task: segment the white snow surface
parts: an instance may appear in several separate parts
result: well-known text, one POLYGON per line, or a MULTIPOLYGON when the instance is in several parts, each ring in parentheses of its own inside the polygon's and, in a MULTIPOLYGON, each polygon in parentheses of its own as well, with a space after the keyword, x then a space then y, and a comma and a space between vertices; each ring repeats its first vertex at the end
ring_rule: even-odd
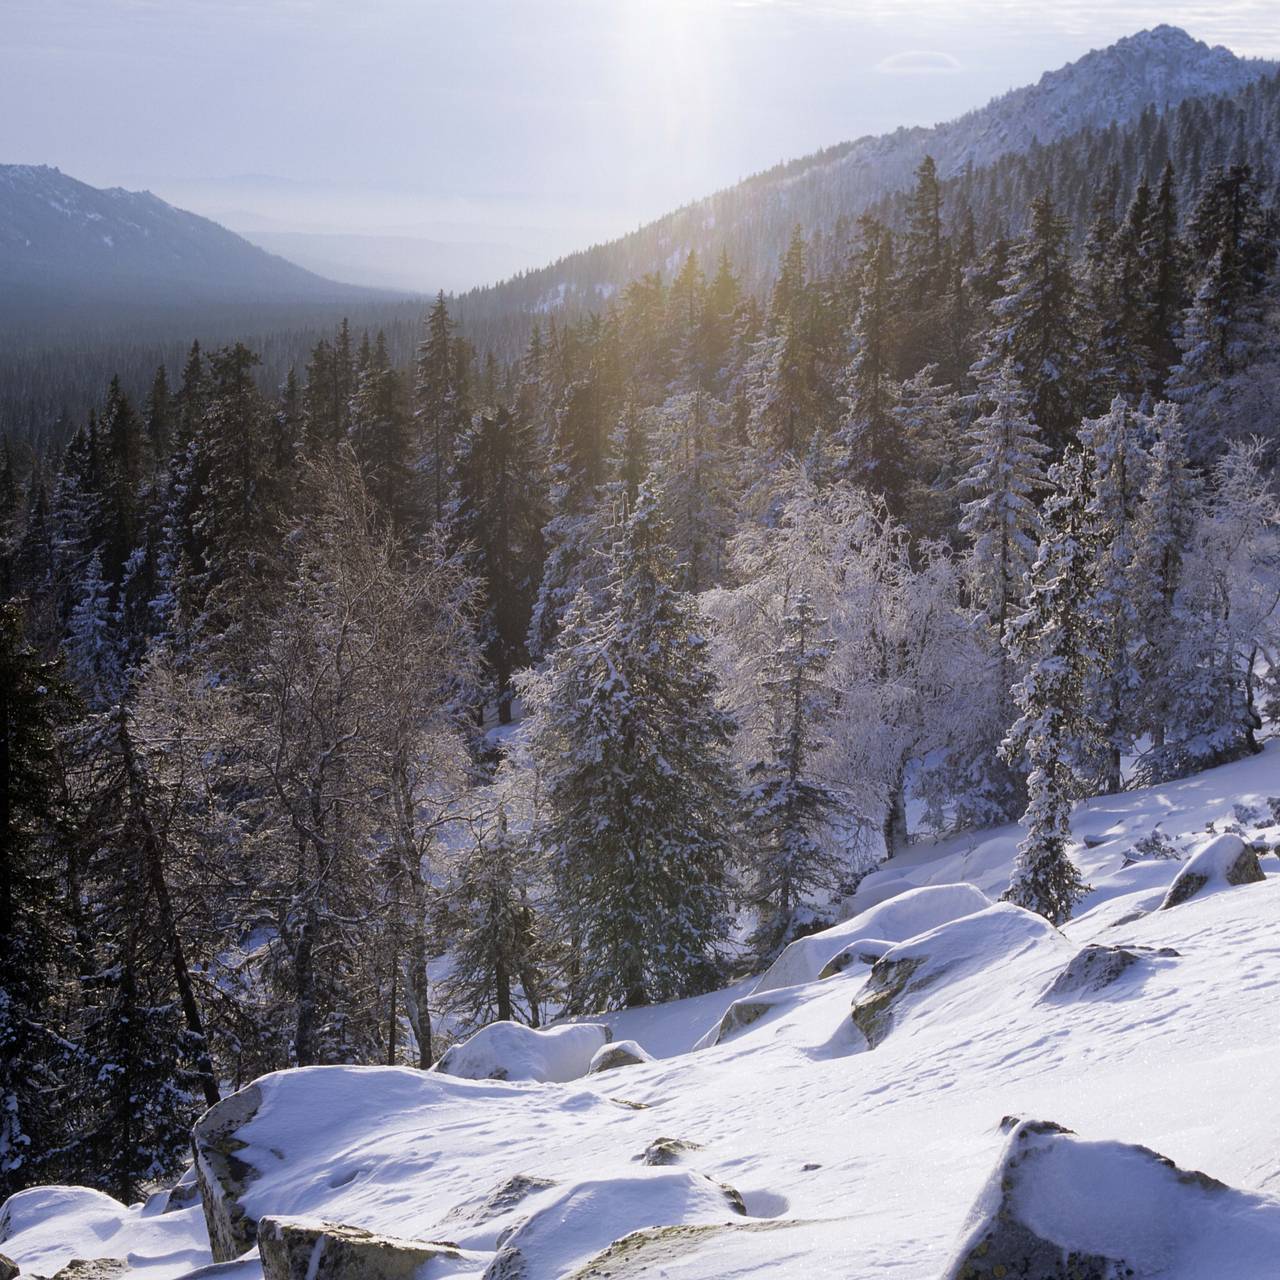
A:
POLYGON ((511 1021, 500 1021, 483 1027, 466 1040, 451 1047, 436 1065, 435 1069, 449 1075, 476 1080, 532 1081, 542 1083, 566 1083, 586 1075, 596 1052, 609 1041, 611 1033, 605 1025, 594 1023, 577 1023, 536 1029, 511 1021))
MULTIPOLYGON (((1264 856, 1265 882, 1198 895, 1172 911, 1156 910, 1185 860, 1125 861, 1155 826, 1188 857, 1225 832, 1274 847, 1280 835, 1265 801, 1280 793, 1280 742, 1257 757, 1166 786, 1091 800, 1076 810, 1073 851, 1093 891, 1061 932, 1009 905, 989 905, 1007 883, 1017 827, 914 846, 865 882, 847 906, 849 923, 806 940, 784 985, 762 993, 769 1011, 718 1044, 691 1049, 755 983, 672 1005, 603 1016, 616 1037, 641 1043, 657 1060, 564 1083, 476 1080, 396 1068, 312 1068, 264 1077, 260 1111, 242 1131, 242 1157, 259 1173, 245 1195, 248 1212, 321 1217, 407 1237, 453 1239, 470 1252, 448 1274, 479 1277, 501 1242, 524 1251, 528 1280, 572 1276, 612 1241, 643 1228, 680 1227, 629 1238, 606 1274, 692 1280, 732 1277, 938 1278, 963 1245, 1008 1144, 1003 1116, 1055 1121, 1077 1134, 1050 1145, 1018 1208, 1041 1228, 1132 1258, 1149 1280, 1273 1280, 1280 1271, 1280 1093, 1271 1087, 1280 1035, 1280 861, 1264 856), (885 1038, 871 1050, 849 1016, 872 971, 860 962, 818 981, 812 970, 864 936, 885 944, 890 958, 924 958, 885 1038), (1108 988, 1047 1002, 1044 993, 1078 949, 1090 942, 1178 952, 1134 965, 1108 988), (517 1173, 551 1181, 488 1215, 477 1206, 517 1173), (1138 1143, 1230 1186, 1214 1193, 1132 1150, 1138 1143), (683 1141, 676 1164, 649 1168, 640 1157, 658 1137, 683 1141), (734 1213, 717 1183, 740 1191, 749 1216, 734 1213)), ((210 1259, 199 1207, 152 1217, 93 1192, 42 1188, 13 1199, 0 1223, 0 1249, 30 1274, 48 1276, 69 1257, 127 1257, 142 1280, 169 1280, 210 1259)), ((235 1280, 253 1280, 257 1263, 248 1255, 235 1280)))

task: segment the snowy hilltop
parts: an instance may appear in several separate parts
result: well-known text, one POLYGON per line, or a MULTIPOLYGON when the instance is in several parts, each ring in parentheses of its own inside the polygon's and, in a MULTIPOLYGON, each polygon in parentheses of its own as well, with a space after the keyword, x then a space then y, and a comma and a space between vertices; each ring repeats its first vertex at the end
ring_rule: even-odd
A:
POLYGON ((911 847, 861 883, 842 924, 794 942, 766 974, 715 994, 538 1031, 497 1023, 454 1051, 435 1069, 319 1067, 270 1074, 218 1104, 195 1126, 195 1166, 176 1186, 129 1207, 92 1190, 43 1186, 13 1195, 0 1214, 0 1249, 26 1277, 246 1280, 622 1277, 800 1276, 1193 1280, 1274 1278, 1280 1247, 1280 1108, 1267 1084, 1280 1031, 1274 976, 1280 933, 1280 758, 1274 743, 1260 755, 1165 786, 1097 798, 1076 809, 1071 846, 1091 890, 1065 928, 995 898, 1009 878, 1017 827, 911 847))

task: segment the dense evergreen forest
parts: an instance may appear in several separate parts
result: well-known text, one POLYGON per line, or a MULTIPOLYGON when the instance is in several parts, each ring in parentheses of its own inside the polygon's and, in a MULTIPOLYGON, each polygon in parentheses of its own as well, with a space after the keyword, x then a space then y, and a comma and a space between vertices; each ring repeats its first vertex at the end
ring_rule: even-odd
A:
POLYGON ((1241 156, 1218 154, 1236 105, 1101 133, 944 183, 926 157, 905 199, 809 238, 794 232, 765 288, 729 253, 635 278, 595 313, 544 316, 517 357, 461 329, 438 298, 406 363, 381 333, 337 326, 264 392, 259 353, 238 342, 155 368, 141 397, 114 380, 65 442, 9 438, 0 462, 0 998, 0 1196, 32 1182, 85 1181, 127 1200, 182 1165, 191 1117, 225 1091, 274 1068, 323 1062, 431 1064, 454 1037, 493 1017, 525 1020, 692 995, 762 963, 829 917, 862 875, 919 833, 1026 818, 1010 899, 1061 923, 1084 889, 1067 853, 1067 817, 1077 796, 1170 777, 1252 752, 1276 698, 1277 505, 1272 456, 1280 375, 1275 178, 1252 163, 1276 126, 1277 81, 1250 98, 1241 156))

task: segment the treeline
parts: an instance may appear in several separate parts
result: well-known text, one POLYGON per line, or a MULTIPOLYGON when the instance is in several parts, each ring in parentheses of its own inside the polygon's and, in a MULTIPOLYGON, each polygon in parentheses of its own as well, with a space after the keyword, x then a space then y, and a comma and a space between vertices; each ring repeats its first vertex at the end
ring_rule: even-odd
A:
POLYGON ((494 1016, 525 1020, 692 994, 756 964, 835 913, 860 876, 909 839, 908 801, 921 800, 933 830, 1026 817, 1011 899, 1061 922, 1085 891, 1067 853, 1069 805, 1081 794, 1169 777, 1253 751, 1275 699, 1277 511, 1264 412, 1278 385, 1276 223, 1247 164, 1213 171, 1182 218, 1172 169, 1118 200, 1104 185, 1083 240, 1042 192, 1019 239, 980 240, 970 219, 949 220, 933 164, 920 165, 903 231, 863 218, 846 253, 793 236, 767 298, 744 290, 730 258, 632 282, 603 313, 537 330, 517 362, 482 356, 454 328, 443 296, 429 312, 411 368, 397 368, 382 334, 328 334, 275 395, 263 393, 247 347, 190 351, 178 378, 160 369, 140 406, 116 383, 64 451, 0 462, 3 590, 0 917, 0 1173, 5 1191, 36 1181, 84 1180, 128 1199, 175 1168, 193 1112, 265 1070, 328 1061, 430 1063, 448 1038, 494 1016))

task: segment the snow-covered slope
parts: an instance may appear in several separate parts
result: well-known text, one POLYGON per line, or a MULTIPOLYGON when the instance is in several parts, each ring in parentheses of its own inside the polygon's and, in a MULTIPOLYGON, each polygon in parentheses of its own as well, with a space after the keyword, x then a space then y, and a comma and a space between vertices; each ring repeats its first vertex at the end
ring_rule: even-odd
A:
MULTIPOLYGON (((1280 743, 1259 756, 1170 786, 1091 800, 1076 812, 1077 856, 1094 889, 1081 914, 1061 932, 1010 905, 988 905, 1007 879, 1016 828, 914 848, 860 885, 848 922, 812 939, 771 982, 663 1007, 608 1015, 615 1040, 634 1039, 659 1058, 559 1084, 469 1080, 396 1068, 317 1068, 265 1077, 234 1131, 244 1214, 313 1217, 456 1247, 426 1264, 418 1280, 446 1274, 548 1280, 562 1276, 956 1277, 1000 1274, 1011 1249, 1038 1258, 1033 1277, 1134 1275, 1153 1280, 1269 1280, 1280 1272, 1280 1097, 1270 1085, 1280 1031, 1280 860, 1264 852, 1262 882, 1232 886, 1215 877, 1180 905, 1159 909, 1184 862, 1134 848, 1156 827, 1184 860, 1227 832, 1273 849, 1280 827, 1280 743), (726 1009, 755 1001, 748 1017, 724 1018, 726 1009)), ((28 1274, 50 1276, 71 1258, 122 1258, 141 1280, 171 1280, 210 1260, 201 1208, 122 1207, 97 1193, 39 1190, 16 1196, 0 1217, 0 1248, 28 1274)), ((226 1275, 254 1280, 260 1266, 253 1248, 226 1275)))
POLYGON ((750 285, 757 285, 772 271, 794 227, 830 230, 839 215, 854 218, 877 200, 909 187, 921 159, 932 154, 944 178, 971 165, 978 170, 1006 155, 1075 135, 1082 130, 1135 122, 1147 107, 1162 109, 1196 97, 1234 94, 1277 68, 1273 62, 1240 58, 1222 46, 1213 47, 1172 26, 1160 25, 1090 53, 955 120, 930 127, 903 128, 884 135, 862 137, 779 166, 684 207, 616 241, 575 254, 551 266, 461 298, 461 313, 470 324, 518 308, 540 311, 566 305, 598 306, 629 281, 654 270, 670 274, 692 248, 707 265, 726 248, 750 285))

